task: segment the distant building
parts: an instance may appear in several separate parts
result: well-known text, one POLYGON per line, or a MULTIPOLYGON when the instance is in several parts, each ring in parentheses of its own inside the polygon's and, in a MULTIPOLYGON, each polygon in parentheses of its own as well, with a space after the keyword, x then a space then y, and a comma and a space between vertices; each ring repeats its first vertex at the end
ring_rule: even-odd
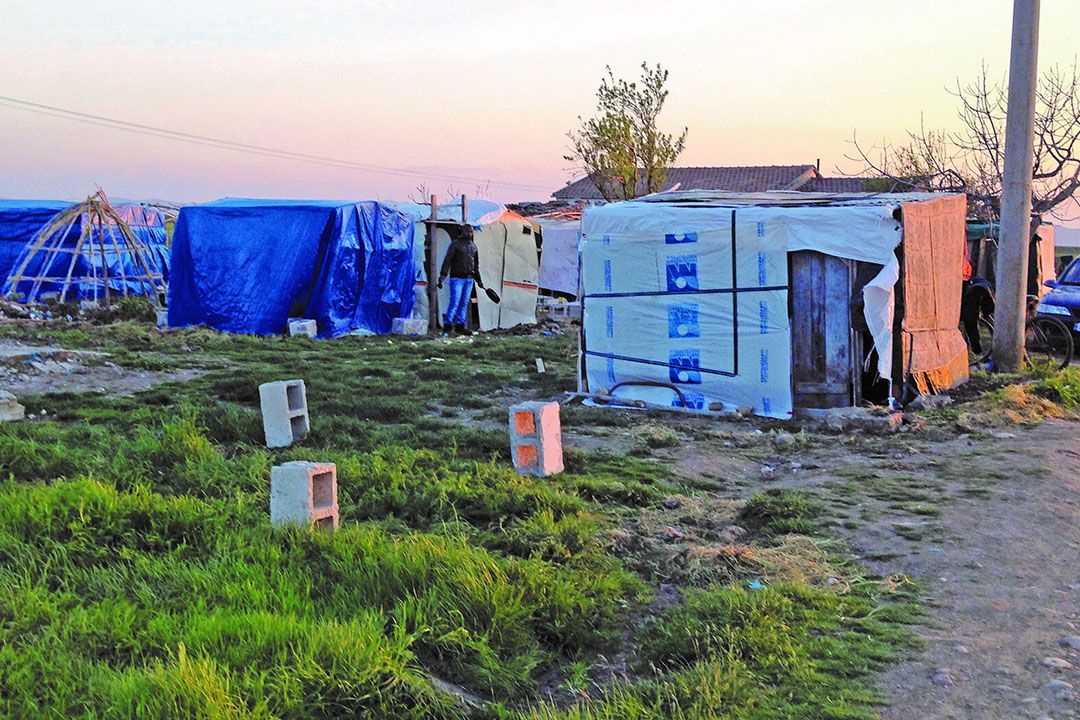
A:
MULTIPOLYGON (((663 190, 668 191, 704 190, 737 193, 758 193, 775 191, 838 192, 862 192, 865 179, 853 177, 826 178, 821 176, 817 164, 796 165, 743 166, 721 167, 683 167, 673 168, 669 171, 663 190)), ((572 203, 584 202, 592 204, 606 202, 592 177, 586 177, 575 181, 551 194, 555 200, 572 203)), ((638 194, 644 194, 645 188, 641 186, 638 194)))

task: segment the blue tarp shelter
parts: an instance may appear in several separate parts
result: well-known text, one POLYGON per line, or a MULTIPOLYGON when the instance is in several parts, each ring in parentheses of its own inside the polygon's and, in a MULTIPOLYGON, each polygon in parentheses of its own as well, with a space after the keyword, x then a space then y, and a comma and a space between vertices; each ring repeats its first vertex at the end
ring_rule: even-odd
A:
POLYGON ((394 318, 410 316, 414 300, 413 223, 409 216, 374 201, 354 202, 226 199, 181 208, 172 241, 172 262, 168 301, 170 326, 207 325, 220 331, 264 335, 282 333, 290 316, 316 319, 320 337, 334 337, 355 332, 389 333, 394 318))
MULTIPOLYGON (((61 252, 48 252, 49 242, 41 252, 34 254, 35 242, 40 232, 45 229, 57 214, 71 207, 76 203, 51 200, 0 200, 0 277, 3 283, 2 293, 6 296, 14 290, 20 300, 32 302, 59 291, 70 264, 71 252, 77 244, 88 217, 84 214, 67 229, 60 243, 61 252), (26 296, 34 284, 24 278, 15 289, 6 280, 33 254, 22 274, 23 278, 45 277, 52 278, 41 283, 34 297, 26 296)), ((161 274, 167 283, 169 273, 169 251, 164 219, 160 213, 133 203, 120 203, 112 207, 145 246, 144 258, 151 266, 149 271, 161 274)), ((101 254, 95 245, 94 252, 86 252, 78 257, 73 271, 71 288, 66 299, 70 301, 94 298, 95 283, 80 283, 79 278, 99 278, 105 276, 101 254)), ((114 251, 113 236, 106 231, 104 259, 112 291, 123 293, 121 277, 135 278, 146 274, 146 269, 138 267, 132 254, 114 251)), ((128 281, 126 291, 130 294, 141 294, 146 291, 143 283, 128 281)), ((115 240, 121 240, 114 226, 115 240)), ((102 291, 99 283, 96 290, 102 291)))

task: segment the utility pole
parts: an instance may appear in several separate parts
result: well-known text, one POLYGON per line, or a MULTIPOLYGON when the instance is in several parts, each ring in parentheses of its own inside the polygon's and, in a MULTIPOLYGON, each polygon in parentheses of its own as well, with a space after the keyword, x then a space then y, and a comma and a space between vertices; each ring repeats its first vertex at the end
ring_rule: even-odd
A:
POLYGON ((1019 371, 1022 359, 1025 330, 1027 276, 1031 226, 1034 122, 1037 85, 1037 64, 1040 0, 1014 0, 1011 55, 1009 75, 1005 154, 998 249, 997 255, 995 325, 993 337, 993 356, 996 369, 1000 372, 1014 372, 1019 371))

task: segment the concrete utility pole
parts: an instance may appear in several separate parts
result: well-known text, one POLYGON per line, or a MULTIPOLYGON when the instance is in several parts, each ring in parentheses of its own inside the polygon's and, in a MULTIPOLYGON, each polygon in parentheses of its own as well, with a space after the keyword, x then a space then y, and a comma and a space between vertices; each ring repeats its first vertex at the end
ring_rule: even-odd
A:
POLYGON ((1005 155, 996 277, 996 299, 993 341, 993 355, 996 369, 1000 372, 1017 372, 1022 362, 1029 249, 1031 230, 1034 119, 1037 85, 1037 65, 1040 0, 1014 0, 1011 55, 1009 76, 1005 155))

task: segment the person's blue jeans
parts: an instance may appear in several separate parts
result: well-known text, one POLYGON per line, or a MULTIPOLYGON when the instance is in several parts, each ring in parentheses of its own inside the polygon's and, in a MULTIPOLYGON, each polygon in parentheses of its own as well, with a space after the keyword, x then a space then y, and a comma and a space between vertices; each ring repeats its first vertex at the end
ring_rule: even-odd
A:
POLYGON ((446 324, 466 325, 470 300, 474 281, 472 278, 461 278, 449 277, 449 291, 450 295, 446 315, 446 324))

